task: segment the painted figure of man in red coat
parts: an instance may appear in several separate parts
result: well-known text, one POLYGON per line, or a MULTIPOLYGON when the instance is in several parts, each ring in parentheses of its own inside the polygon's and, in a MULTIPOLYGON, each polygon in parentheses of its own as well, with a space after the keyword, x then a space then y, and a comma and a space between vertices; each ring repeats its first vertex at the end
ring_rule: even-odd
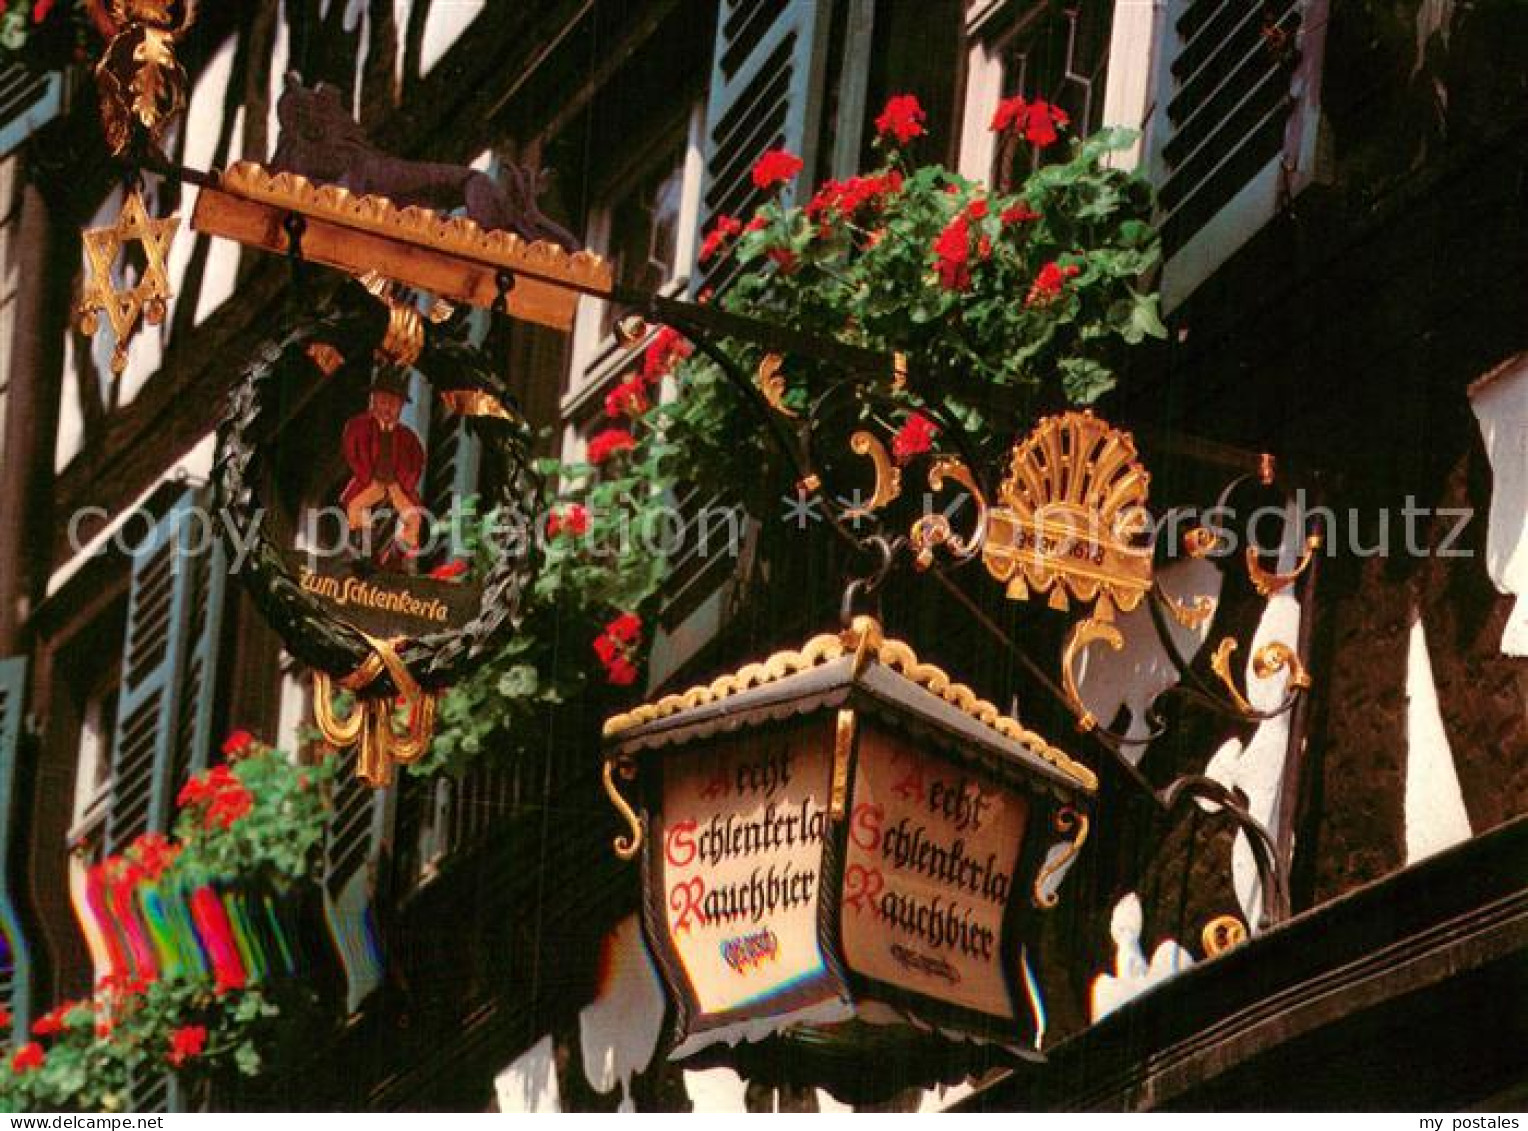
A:
POLYGON ((390 504, 399 521, 395 538, 407 562, 417 556, 423 513, 418 489, 424 465, 424 451, 418 436, 399 420, 408 398, 408 375, 400 370, 385 370, 374 379, 370 392, 368 410, 348 420, 343 433, 343 455, 353 474, 341 496, 352 535, 368 527, 372 509, 384 501, 390 504))

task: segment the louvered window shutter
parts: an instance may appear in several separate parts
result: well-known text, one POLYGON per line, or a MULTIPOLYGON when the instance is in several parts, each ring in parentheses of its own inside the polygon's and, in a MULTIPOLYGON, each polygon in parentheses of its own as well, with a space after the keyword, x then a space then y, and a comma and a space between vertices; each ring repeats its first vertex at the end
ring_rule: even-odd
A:
POLYGON ((217 652, 227 571, 226 557, 193 512, 202 496, 193 490, 182 495, 144 538, 134 553, 114 745, 114 765, 106 827, 105 852, 117 853, 143 832, 167 830, 181 774, 208 763, 216 696, 217 652))
MULTIPOLYGON (((707 112, 705 179, 701 208, 703 229, 709 229, 718 214, 747 218, 765 195, 752 184, 751 171, 759 155, 782 146, 801 157, 806 165, 797 182, 798 188, 809 184, 816 171, 818 124, 821 116, 829 24, 833 5, 825 0, 724 0, 720 7, 707 112)), ((691 272, 695 292, 705 288, 720 292, 737 273, 735 261, 726 256, 691 272)))
POLYGON ((352 1014, 381 983, 384 956, 375 916, 376 883, 391 809, 393 789, 374 790, 361 781, 351 767, 344 768, 335 787, 334 806, 326 832, 324 855, 324 911, 346 980, 347 1008, 352 1014))
MULTIPOLYGON (((229 578, 229 554, 224 540, 215 537, 205 553, 192 560, 186 606, 188 647, 181 687, 181 728, 171 780, 172 790, 177 790, 187 777, 206 769, 219 742, 215 733, 220 653, 229 578)), ((206 513, 211 514, 209 491, 199 494, 206 513)))
POLYGON ((30 955, 13 898, 11 885, 12 843, 18 829, 18 810, 22 802, 16 787, 23 735, 27 663, 24 657, 0 660, 0 949, 0 1003, 11 1010, 15 1034, 26 1034, 30 1023, 30 955))
POLYGON ((36 132, 61 114, 63 107, 64 80, 61 73, 37 74, 22 63, 13 63, 0 69, 0 157, 7 156, 24 143, 36 132))
POLYGON ((1267 4, 1228 0, 1169 0, 1155 80, 1155 113, 1151 126, 1151 174, 1159 189, 1165 262, 1162 288, 1164 307, 1170 310, 1219 267, 1315 177, 1320 83, 1329 0, 1279 0, 1267 4))

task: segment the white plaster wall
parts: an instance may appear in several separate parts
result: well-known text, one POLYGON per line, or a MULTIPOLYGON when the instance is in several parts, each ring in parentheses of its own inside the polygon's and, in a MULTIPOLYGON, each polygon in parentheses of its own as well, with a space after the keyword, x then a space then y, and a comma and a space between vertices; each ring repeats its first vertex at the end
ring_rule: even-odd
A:
POLYGON ((487 6, 487 0, 434 0, 427 19, 421 47, 420 76, 427 75, 487 6))
MULTIPOLYGON (((198 326, 235 294, 241 251, 241 245, 231 239, 211 239, 193 321, 198 326)), ((241 106, 236 113, 231 137, 230 154, 242 153, 245 109, 241 106)), ((183 240, 189 245, 191 241, 188 234, 183 240)))
POLYGON ((580 1012, 579 1021, 583 1064, 590 1086, 603 1095, 621 1087, 621 1111, 635 1110, 630 1097, 631 1080, 650 1065, 662 1033, 665 1005, 663 986, 646 948, 636 915, 623 920, 603 944, 600 984, 594 1001, 580 1012))
POLYGON ((500 1112, 519 1114, 557 1113, 561 1111, 560 1098, 556 1075, 554 1044, 549 1034, 518 1058, 495 1078, 494 1086, 500 1112))
MULTIPOLYGON (((1274 826, 1280 802, 1280 784, 1286 758, 1290 731, 1289 711, 1261 723, 1246 744, 1231 738, 1214 753, 1204 774, 1230 789, 1239 789, 1247 796, 1249 813, 1270 831, 1274 826)), ((1283 699, 1288 675, 1283 671, 1261 680, 1251 672, 1251 658, 1265 644, 1277 640, 1294 648, 1298 633, 1300 612, 1297 600, 1285 592, 1271 598, 1255 635, 1242 676, 1248 701, 1261 712, 1276 709, 1283 699)), ((1262 892, 1252 849, 1245 833, 1238 831, 1234 841, 1232 861, 1233 887, 1246 922, 1254 932, 1261 916, 1262 892)), ((1209 803, 1200 802, 1202 808, 1214 809, 1209 803)))
POLYGON ((1406 863, 1410 865, 1472 836, 1452 753, 1441 715, 1423 624, 1419 616, 1412 624, 1408 646, 1407 691, 1407 750, 1404 804, 1406 863))
POLYGON ((1174 940, 1163 940, 1148 961, 1142 948, 1143 912, 1138 896, 1132 892, 1124 896, 1115 907, 1111 920, 1110 930, 1115 946, 1115 958, 1112 971, 1099 974, 1094 980, 1090 996, 1090 1020, 1095 1023, 1148 990, 1195 964, 1192 955, 1174 940))
POLYGON ((65 341, 59 412, 55 443, 54 470, 60 473, 82 448, 84 431, 81 395, 77 376, 73 336, 69 335, 65 341))
POLYGON ((745 1097, 747 1082, 736 1072, 730 1068, 720 1067, 703 1070, 684 1070, 683 1075, 685 1086, 696 1114, 733 1114, 746 1112, 745 1097))
POLYGON ((270 152, 264 156, 268 159, 273 156, 280 130, 277 108, 278 101, 285 89, 285 78, 290 65, 290 31, 287 21, 283 19, 277 22, 267 93, 268 105, 266 129, 267 146, 270 152))
MULTIPOLYGON (((1261 723, 1245 745, 1235 738, 1225 742, 1214 755, 1203 772, 1229 789, 1239 789, 1247 796, 1250 815, 1271 831, 1275 827, 1281 802, 1280 789, 1288 748, 1292 712, 1287 711, 1261 723)), ((1294 650, 1298 643, 1302 611, 1291 587, 1270 597, 1250 645, 1244 649, 1241 676, 1245 696, 1256 711, 1274 712, 1284 700, 1288 684, 1288 670, 1281 670, 1262 680, 1252 670, 1252 660, 1265 645, 1279 641, 1294 650)), ((1262 893, 1252 849, 1245 833, 1239 831, 1234 840, 1232 864, 1234 889, 1246 923, 1254 933, 1261 916, 1262 893)), ((1294 568, 1303 549, 1303 536, 1290 522, 1276 569, 1284 573, 1294 568)), ((1200 802, 1202 808, 1212 809, 1211 804, 1200 802)))
POLYGON ((1487 518, 1486 569, 1498 591, 1516 598, 1500 643, 1504 655, 1528 658, 1528 355, 1522 355, 1481 381, 1470 392, 1471 401, 1492 470, 1492 495, 1487 518))
POLYGON ((401 91, 404 77, 404 57, 408 23, 414 0, 393 0, 394 52, 394 91, 401 91))

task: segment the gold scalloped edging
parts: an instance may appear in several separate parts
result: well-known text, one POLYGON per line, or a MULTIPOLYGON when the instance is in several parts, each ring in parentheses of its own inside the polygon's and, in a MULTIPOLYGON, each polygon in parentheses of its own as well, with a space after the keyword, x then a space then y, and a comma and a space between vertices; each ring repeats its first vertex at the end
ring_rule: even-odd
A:
POLYGON ((939 667, 921 662, 911 647, 902 641, 884 638, 879 623, 869 616, 859 616, 843 634, 824 634, 811 638, 799 651, 783 650, 760 662, 749 663, 737 672, 606 719, 602 734, 608 739, 634 728, 743 693, 748 690, 830 663, 854 652, 862 660, 871 657, 1006 738, 1019 743, 1071 779, 1080 788, 1091 793, 1097 790, 1097 779, 1093 772, 976 694, 969 686, 954 681, 939 667))
POLYGON ((586 250, 571 252, 549 241, 529 242, 509 231, 485 231, 474 221, 412 206, 400 209, 384 196, 359 196, 338 185, 316 184, 295 173, 274 173, 253 161, 233 164, 222 174, 220 189, 249 200, 328 219, 345 226, 360 229, 531 275, 594 293, 608 294, 613 285, 613 269, 603 258, 586 250))

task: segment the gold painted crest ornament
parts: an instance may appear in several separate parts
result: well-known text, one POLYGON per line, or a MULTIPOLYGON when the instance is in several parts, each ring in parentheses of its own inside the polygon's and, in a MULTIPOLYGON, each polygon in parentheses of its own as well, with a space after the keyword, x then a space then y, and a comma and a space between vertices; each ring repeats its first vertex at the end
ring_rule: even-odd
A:
POLYGON ((999 488, 996 502, 988 504, 969 469, 958 459, 941 457, 929 468, 929 486, 938 492, 946 479, 959 483, 975 500, 978 515, 975 528, 966 538, 955 535, 947 518, 939 513, 918 519, 909 534, 921 569, 932 565, 935 547, 943 546, 962 559, 979 551, 991 577, 1005 585, 1008 597, 1017 600, 1049 594, 1048 606, 1066 612, 1073 601, 1093 604, 1096 618, 1112 622, 1116 610, 1127 612, 1137 608, 1152 586, 1151 518, 1146 508, 1150 475, 1140 463, 1133 438, 1087 411, 1073 411, 1045 418, 1010 451, 1008 473, 999 488))
POLYGON ((178 213, 162 220, 151 218, 140 191, 135 188, 128 195, 114 225, 83 232, 87 271, 78 312, 81 332, 92 337, 99 328, 99 316, 104 313, 116 339, 110 367, 119 377, 126 368, 131 340, 142 322, 156 326, 164 320, 172 293, 167 270, 171 246, 181 220, 178 213), (117 264, 128 244, 141 245, 143 261, 140 275, 130 286, 117 287, 117 264))
POLYGON ((1151 548, 1144 542, 1152 527, 1146 507, 1150 475, 1139 462, 1133 438, 1087 412, 1069 412, 1044 419, 1011 453, 1008 475, 999 489, 999 504, 989 511, 982 559, 993 578, 1006 584, 1008 596, 1017 600, 1048 593, 1050 607, 1065 611, 1070 601, 1095 602, 1095 617, 1112 621, 1115 608, 1127 612, 1137 607, 1152 585, 1151 548))

